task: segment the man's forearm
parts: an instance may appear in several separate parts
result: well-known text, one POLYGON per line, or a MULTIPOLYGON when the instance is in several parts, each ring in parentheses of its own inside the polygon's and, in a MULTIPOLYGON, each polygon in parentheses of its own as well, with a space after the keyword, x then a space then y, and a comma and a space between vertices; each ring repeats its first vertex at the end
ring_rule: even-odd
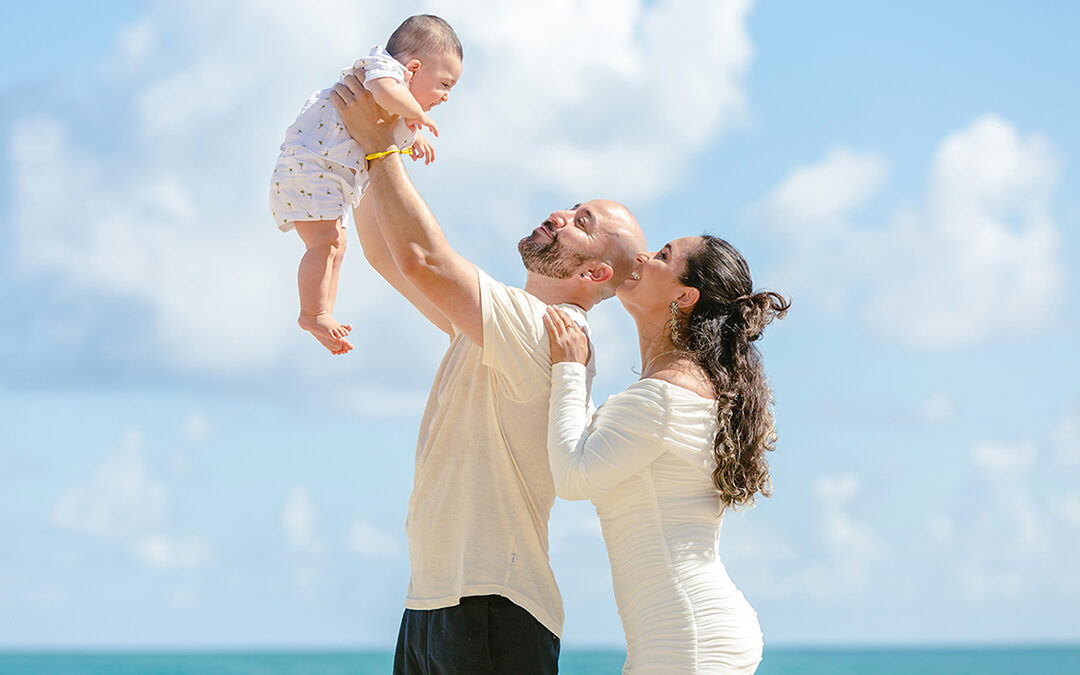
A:
POLYGON ((399 155, 395 153, 369 162, 370 189, 375 199, 378 226, 399 270, 407 277, 411 277, 428 267, 439 265, 442 256, 449 253, 449 246, 435 218, 409 179, 399 155))
POLYGON ((375 271, 438 328, 449 335, 453 335, 453 327, 449 319, 399 271, 379 228, 377 222, 373 198, 369 193, 353 211, 355 226, 365 257, 375 271))

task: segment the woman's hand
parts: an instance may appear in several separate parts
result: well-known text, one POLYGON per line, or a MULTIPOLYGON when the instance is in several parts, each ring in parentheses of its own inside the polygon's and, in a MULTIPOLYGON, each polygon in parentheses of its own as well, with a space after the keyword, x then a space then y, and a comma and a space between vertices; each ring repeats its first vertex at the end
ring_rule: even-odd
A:
POLYGON ((583 329, 565 311, 553 306, 548 306, 544 318, 544 322, 549 338, 552 363, 567 362, 575 362, 587 365, 590 348, 588 339, 583 329))

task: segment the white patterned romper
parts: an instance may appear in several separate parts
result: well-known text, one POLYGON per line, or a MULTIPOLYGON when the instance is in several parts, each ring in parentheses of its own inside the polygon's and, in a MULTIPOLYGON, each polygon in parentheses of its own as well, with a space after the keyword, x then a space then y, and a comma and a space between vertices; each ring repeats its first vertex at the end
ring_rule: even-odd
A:
MULTIPOLYGON (((364 150, 350 137, 329 97, 333 89, 327 88, 313 94, 307 101, 293 124, 287 129, 273 173, 269 193, 270 210, 279 229, 285 232, 294 229, 294 221, 335 220, 357 206, 368 184, 364 150)), ((342 78, 357 68, 364 70, 364 85, 376 78, 391 77, 404 84, 405 68, 381 47, 374 47, 368 56, 357 59, 352 68, 342 71, 342 78)), ((395 140, 401 148, 413 143, 415 136, 402 122, 395 128, 395 140)))

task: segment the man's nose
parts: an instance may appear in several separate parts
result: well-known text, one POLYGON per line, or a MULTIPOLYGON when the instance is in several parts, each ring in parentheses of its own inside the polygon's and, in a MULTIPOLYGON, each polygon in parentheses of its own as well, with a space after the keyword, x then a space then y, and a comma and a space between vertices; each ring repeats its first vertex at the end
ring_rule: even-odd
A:
POLYGON ((560 229, 566 226, 567 222, 569 222, 569 217, 570 212, 565 210, 558 211, 550 213, 549 219, 554 225, 556 229, 560 229))
POLYGON ((641 252, 636 255, 635 259, 638 264, 644 264, 655 255, 653 253, 645 252, 641 252))

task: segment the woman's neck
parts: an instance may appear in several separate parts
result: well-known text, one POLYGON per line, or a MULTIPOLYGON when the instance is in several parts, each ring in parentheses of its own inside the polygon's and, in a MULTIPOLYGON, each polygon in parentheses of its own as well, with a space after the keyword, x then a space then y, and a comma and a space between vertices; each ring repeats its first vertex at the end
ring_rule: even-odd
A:
POLYGON ((637 321, 639 348, 641 356, 641 377, 645 378, 679 360, 686 360, 686 353, 677 349, 671 340, 666 322, 657 322, 637 321))

